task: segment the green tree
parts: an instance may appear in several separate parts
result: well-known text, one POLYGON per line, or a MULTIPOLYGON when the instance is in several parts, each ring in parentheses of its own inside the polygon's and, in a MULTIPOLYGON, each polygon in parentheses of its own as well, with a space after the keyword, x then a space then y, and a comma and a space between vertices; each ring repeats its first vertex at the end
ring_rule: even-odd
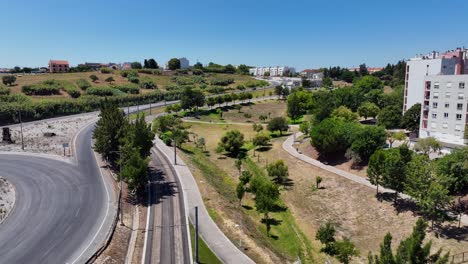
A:
POLYGON ((344 238, 343 240, 337 241, 334 243, 334 247, 336 252, 336 257, 341 263, 348 264, 353 256, 358 256, 359 252, 349 238, 344 238))
POLYGON ((277 205, 279 198, 280 193, 277 185, 268 181, 266 181, 258 187, 256 191, 254 200, 257 211, 264 214, 264 218, 263 221, 266 225, 267 229, 267 234, 269 237, 269 233, 271 222, 269 217, 269 213, 273 211, 277 205))
POLYGON ((148 180, 148 159, 144 158, 139 154, 138 150, 134 149, 134 150, 127 154, 127 159, 123 162, 122 166, 122 178, 127 182, 128 186, 131 191, 135 191, 141 193, 145 190, 144 186, 148 180))
POLYGON ((345 121, 329 118, 328 118, 313 127, 310 134, 311 139, 311 143, 317 150, 322 155, 343 154, 351 145, 353 136, 359 128, 359 124, 354 122, 343 122, 345 121))
POLYGON ((96 127, 93 133, 94 144, 94 148, 96 152, 100 153, 105 159, 113 163, 116 159, 119 148, 121 143, 120 139, 127 124, 123 111, 118 108, 116 104, 106 99, 101 103, 99 116, 100 118, 96 124, 96 127))
POLYGON ((145 68, 155 69, 158 69, 159 67, 158 63, 152 58, 147 61, 147 66, 146 64, 145 68))
POLYGON ((278 97, 278 99, 280 99, 283 93, 283 91, 285 88, 281 85, 277 85, 275 88, 275 93, 278 97))
POLYGON ((380 256, 378 255, 374 255, 370 252, 369 251, 368 261, 369 259, 369 264, 397 264, 395 258, 393 254, 391 245, 392 243, 392 237, 390 233, 387 233, 385 237, 384 236, 384 240, 380 245, 380 256))
POLYGON ((387 140, 388 140, 390 144, 390 148, 392 148, 394 142, 397 140, 401 141, 406 139, 406 134, 404 132, 400 131, 396 132, 387 132, 387 140))
POLYGON ((138 114, 136 120, 127 127, 125 131, 126 135, 124 142, 129 144, 140 152, 140 156, 144 158, 148 157, 150 155, 150 151, 153 146, 153 142, 155 135, 151 128, 151 126, 146 123, 144 114, 138 114))
POLYGON ((244 64, 240 64, 237 68, 236 70, 238 74, 243 75, 247 75, 249 74, 249 70, 250 68, 244 64))
POLYGON ((422 220, 423 219, 418 219, 411 235, 407 238, 401 241, 397 249, 396 259, 397 263, 419 263, 424 264, 429 263, 444 264, 448 263, 448 253, 444 255, 441 254, 441 250, 438 251, 433 255, 430 254, 432 245, 432 242, 430 241, 423 245, 424 240, 426 235, 425 231, 427 227, 427 223, 422 220))
POLYGON ((381 90, 383 89, 383 85, 382 81, 378 78, 373 76, 368 75, 361 78, 356 81, 354 85, 357 89, 359 89, 362 95, 366 94, 372 90, 381 90))
POLYGON ((366 120, 368 117, 372 117, 374 118, 378 115, 380 110, 376 104, 369 102, 365 102, 358 108, 358 112, 360 116, 363 116, 366 120))
POLYGON ((374 152, 379 149, 382 148, 385 143, 386 139, 386 132, 382 127, 378 126, 363 126, 352 136, 352 143, 350 149, 352 151, 358 155, 362 161, 367 161, 374 152))
POLYGON ((428 137, 426 138, 422 138, 418 140, 414 147, 415 150, 418 151, 423 152, 423 154, 427 156, 432 152, 437 153, 435 152, 439 152, 442 148, 441 144, 438 140, 433 137, 428 137))
POLYGON ((326 78, 323 78, 323 87, 327 88, 331 88, 333 85, 332 79, 328 77, 324 77, 326 78))
POLYGON ((321 225, 317 231, 316 235, 316 239, 320 241, 321 243, 325 245, 326 246, 320 250, 330 255, 334 255, 335 251, 334 247, 335 239, 335 233, 336 231, 334 225, 330 222, 328 222, 324 224, 326 225, 321 225))
POLYGON ((398 128, 400 126, 401 120, 401 109, 396 106, 388 106, 383 108, 380 112, 378 116, 378 124, 383 126, 388 129, 394 128, 398 128))
POLYGON ((287 131, 289 128, 287 121, 284 117, 275 117, 271 119, 267 126, 267 129, 272 132, 279 131, 279 132, 281 136, 283 131, 287 131))
POLYGON ((415 133, 419 131, 420 120, 421 112, 421 104, 417 103, 405 112, 402 118, 401 123, 402 127, 410 131, 415 132, 415 133))
POLYGON ((253 123, 252 127, 254 131, 258 133, 259 132, 263 130, 263 125, 261 124, 253 123))
POLYGON ((378 150, 372 154, 369 160, 367 171, 367 175, 370 182, 371 183, 376 186, 376 196, 379 197, 379 185, 381 184, 383 176, 385 172, 385 166, 386 154, 384 150, 378 150))
POLYGON ((256 134, 252 140, 253 145, 258 148, 259 147, 263 147, 268 145, 271 137, 270 136, 268 133, 264 132, 260 132, 256 134))
POLYGON ((268 174, 273 180, 276 184, 283 184, 283 185, 287 183, 288 179, 289 172, 288 171, 288 166, 285 164, 283 160, 278 160, 274 162, 267 165, 266 168, 268 174))
POLYGON ((90 75, 89 78, 93 81, 91 82, 95 82, 100 79, 95 75, 93 74, 94 75, 90 75))
POLYGON ((402 240, 398 246, 395 255, 392 251, 391 247, 392 237, 390 233, 385 236, 383 242, 380 246, 380 256, 369 253, 368 262, 370 264, 401 264, 399 263, 427 264, 431 263, 438 264, 449 264, 449 253, 442 254, 442 250, 438 250, 435 254, 431 255, 432 240, 424 244, 423 243, 425 239, 427 224, 420 217, 416 223, 410 236, 402 240))
POLYGON ((236 130, 230 130, 223 135, 218 144, 218 149, 226 151, 232 155, 237 156, 245 142, 244 140, 244 136, 240 131, 236 130))
POLYGON ((404 147, 400 148, 385 150, 385 160, 384 164, 385 168, 383 177, 383 181, 382 185, 391 189, 395 190, 394 202, 396 203, 398 198, 398 194, 404 190, 406 179, 406 165, 405 160, 401 154, 400 150, 404 151, 404 147))
POLYGON ((8 85, 9 86, 13 85, 16 81, 16 77, 13 75, 6 75, 2 77, 2 81, 4 85, 8 85))
POLYGON ((131 68, 134 69, 141 69, 143 68, 141 63, 139 62, 132 62, 131 64, 131 68))
POLYGON ((342 120, 348 122, 357 121, 358 119, 358 115, 350 110, 350 109, 344 106, 340 106, 332 111, 331 116, 331 117, 342 120))
POLYGON ((455 194, 462 195, 468 188, 468 147, 464 147, 463 149, 456 149, 452 150, 450 154, 445 155, 441 158, 437 159, 435 163, 436 173, 439 179, 440 179, 444 186, 446 186, 451 194, 455 194))
POLYGON ((323 180, 323 178, 319 176, 317 176, 316 179, 316 189, 319 189, 320 185, 323 180))
POLYGON ((435 223, 440 223, 448 218, 446 212, 451 201, 451 197, 448 194, 447 188, 436 181, 432 181, 429 186, 429 189, 426 196, 424 200, 420 201, 419 203, 421 207, 422 211, 431 222, 431 229, 435 229, 434 228, 435 223))
POLYGON ((171 58, 168 63, 168 66, 169 70, 176 70, 181 68, 180 60, 176 58, 171 58))
POLYGON ((236 188, 236 191, 237 197, 239 200, 239 205, 243 204, 242 203, 242 200, 246 191, 245 188, 244 184, 241 182, 239 182, 236 188))
POLYGON ((111 84, 115 81, 113 77, 111 76, 107 78, 106 77, 105 81, 111 84))

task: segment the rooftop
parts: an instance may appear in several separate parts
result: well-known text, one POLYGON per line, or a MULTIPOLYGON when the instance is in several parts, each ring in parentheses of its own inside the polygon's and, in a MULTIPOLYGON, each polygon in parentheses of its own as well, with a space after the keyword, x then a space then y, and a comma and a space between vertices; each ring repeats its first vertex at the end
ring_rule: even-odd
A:
POLYGON ((50 64, 63 65, 67 65, 69 64, 68 61, 64 60, 50 60, 49 62, 50 64))

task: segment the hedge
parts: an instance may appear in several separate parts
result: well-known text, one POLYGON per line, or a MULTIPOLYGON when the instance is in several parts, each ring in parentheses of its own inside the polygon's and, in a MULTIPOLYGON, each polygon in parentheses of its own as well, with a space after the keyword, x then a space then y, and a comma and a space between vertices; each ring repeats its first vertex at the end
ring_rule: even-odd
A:
POLYGON ((215 78, 210 81, 211 86, 212 85, 227 86, 230 84, 234 83, 234 79, 232 78, 215 78))
POLYGON ((11 91, 11 89, 7 87, 3 86, 0 86, 0 95, 9 95, 11 91))
MULTIPOLYGON (((103 99, 101 96, 84 95, 77 99, 50 100, 32 101, 29 97, 18 94, 6 96, 0 96, 0 125, 6 125, 18 122, 18 108, 21 112, 23 121, 29 121, 66 115, 76 114, 98 110, 103 99)), ((155 103, 164 100, 172 101, 180 98, 180 93, 176 92, 162 93, 156 90, 155 92, 138 95, 116 96, 107 97, 108 100, 116 102, 121 107, 139 104, 155 103)), ((87 90, 89 90, 97 87, 92 87, 87 90)))
POLYGON ((92 86, 86 79, 79 79, 76 81, 76 85, 81 89, 85 91, 88 88, 92 86))
POLYGON ((117 89, 110 87, 104 86, 102 87, 94 87, 88 88, 86 92, 88 95, 103 96, 117 96, 124 95, 124 92, 123 92, 118 89, 117 89))
POLYGON ((111 87, 118 90, 119 90, 125 93, 132 94, 140 94, 139 87, 134 85, 129 84, 125 84, 123 85, 115 85, 111 87))

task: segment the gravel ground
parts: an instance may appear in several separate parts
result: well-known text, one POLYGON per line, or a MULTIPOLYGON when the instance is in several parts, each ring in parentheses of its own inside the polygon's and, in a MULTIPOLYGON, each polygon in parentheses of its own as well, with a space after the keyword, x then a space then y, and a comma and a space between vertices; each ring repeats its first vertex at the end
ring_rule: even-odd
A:
POLYGON ((14 207, 15 199, 15 189, 5 178, 1 177, 0 178, 0 223, 4 222, 3 221, 12 209, 14 207))
MULTIPOLYGON (((25 147, 24 152, 30 152, 43 153, 59 155, 63 155, 63 143, 70 143, 74 136, 82 127, 93 119, 97 117, 97 113, 89 113, 91 114, 82 115, 66 118, 32 123, 23 125, 23 134, 25 147), (55 135, 47 137, 43 133, 54 133, 55 135)), ((4 142, 0 142, 0 151, 21 151, 21 140, 20 127, 16 126, 10 129, 13 142, 13 144, 9 144, 4 142)), ((66 155, 69 155, 69 149, 66 150, 66 155)))

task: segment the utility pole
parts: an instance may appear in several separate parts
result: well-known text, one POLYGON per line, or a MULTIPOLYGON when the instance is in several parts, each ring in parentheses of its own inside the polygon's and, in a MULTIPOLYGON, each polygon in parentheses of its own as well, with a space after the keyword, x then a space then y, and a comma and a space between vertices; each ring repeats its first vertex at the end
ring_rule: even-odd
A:
POLYGON ((22 150, 24 150, 24 141, 23 132, 22 121, 21 114, 21 110, 18 110, 19 116, 20 128, 21 138, 22 150))
POLYGON ((195 262, 198 263, 199 263, 199 246, 198 239, 199 235, 198 230, 198 208, 199 207, 195 206, 195 253, 196 257, 195 262))

